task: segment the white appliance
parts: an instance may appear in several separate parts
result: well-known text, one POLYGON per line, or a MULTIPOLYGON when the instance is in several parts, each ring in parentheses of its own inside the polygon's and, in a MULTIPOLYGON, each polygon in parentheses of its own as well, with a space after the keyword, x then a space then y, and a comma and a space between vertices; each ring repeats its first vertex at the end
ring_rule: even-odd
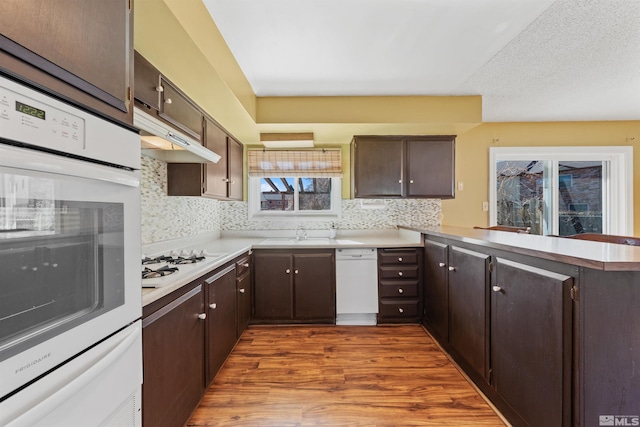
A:
POLYGON ((336 249, 336 325, 377 325, 378 301, 377 248, 354 248, 352 249, 336 249))
POLYGON ((125 426, 141 424, 140 393, 142 380, 141 333, 141 297, 139 281, 140 237, 140 161, 139 136, 133 129, 114 124, 0 75, 0 379, 0 426, 29 425, 63 426, 116 424, 125 426))
POLYGON ((145 146, 145 154, 167 162, 194 163, 203 163, 210 162, 217 163, 221 158, 221 156, 205 147, 191 137, 172 128, 139 108, 134 107, 134 125, 142 131, 141 139, 145 146))

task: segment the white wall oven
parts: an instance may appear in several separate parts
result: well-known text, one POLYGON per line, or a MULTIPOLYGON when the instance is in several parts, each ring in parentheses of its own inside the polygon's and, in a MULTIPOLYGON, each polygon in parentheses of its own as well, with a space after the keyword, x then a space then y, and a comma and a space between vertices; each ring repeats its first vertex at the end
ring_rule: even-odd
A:
POLYGON ((139 137, 134 131, 110 122, 0 75, 0 379, 0 425, 86 426, 91 425, 140 425, 140 386, 142 379, 140 266, 140 242, 139 137))

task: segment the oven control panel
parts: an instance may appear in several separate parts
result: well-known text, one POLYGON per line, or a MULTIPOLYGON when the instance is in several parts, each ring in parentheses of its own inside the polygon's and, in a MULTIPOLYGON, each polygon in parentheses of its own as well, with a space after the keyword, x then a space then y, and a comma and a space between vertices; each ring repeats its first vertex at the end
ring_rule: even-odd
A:
POLYGON ((81 117, 39 101, 17 93, 0 85, 0 125, 2 132, 0 136, 7 139, 45 147, 66 152, 76 152, 85 148, 85 120, 81 117))

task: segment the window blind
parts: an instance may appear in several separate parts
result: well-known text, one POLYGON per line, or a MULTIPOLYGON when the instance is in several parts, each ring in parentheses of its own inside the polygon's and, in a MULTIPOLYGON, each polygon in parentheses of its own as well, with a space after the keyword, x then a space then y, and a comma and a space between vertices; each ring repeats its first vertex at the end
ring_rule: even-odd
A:
POLYGON ((341 149, 301 150, 260 150, 248 150, 248 176, 286 177, 308 177, 312 178, 329 177, 342 177, 342 170, 341 149))

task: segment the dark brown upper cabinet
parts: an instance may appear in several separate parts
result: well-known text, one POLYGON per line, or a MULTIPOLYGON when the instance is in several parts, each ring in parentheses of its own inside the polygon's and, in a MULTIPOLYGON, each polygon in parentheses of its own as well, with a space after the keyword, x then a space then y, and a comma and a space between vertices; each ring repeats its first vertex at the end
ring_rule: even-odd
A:
POLYGON ((35 0, 29 1, 3 0, 0 15, 0 69, 35 83, 46 90, 58 94, 74 103, 128 124, 132 124, 133 40, 133 17, 131 0, 35 0))
POLYGON ((134 96, 136 100, 142 103, 146 107, 158 111, 160 107, 160 93, 163 89, 160 83, 160 72, 152 64, 136 51, 135 54, 134 66, 135 70, 134 75, 134 96))
POLYGON ((183 92, 168 80, 161 75, 160 78, 160 101, 159 116, 194 138, 199 141, 202 141, 203 122, 203 114, 197 105, 190 100, 183 92))
POLYGON ((351 146, 352 175, 352 193, 355 198, 454 198, 455 162, 455 136, 355 136, 351 146))

